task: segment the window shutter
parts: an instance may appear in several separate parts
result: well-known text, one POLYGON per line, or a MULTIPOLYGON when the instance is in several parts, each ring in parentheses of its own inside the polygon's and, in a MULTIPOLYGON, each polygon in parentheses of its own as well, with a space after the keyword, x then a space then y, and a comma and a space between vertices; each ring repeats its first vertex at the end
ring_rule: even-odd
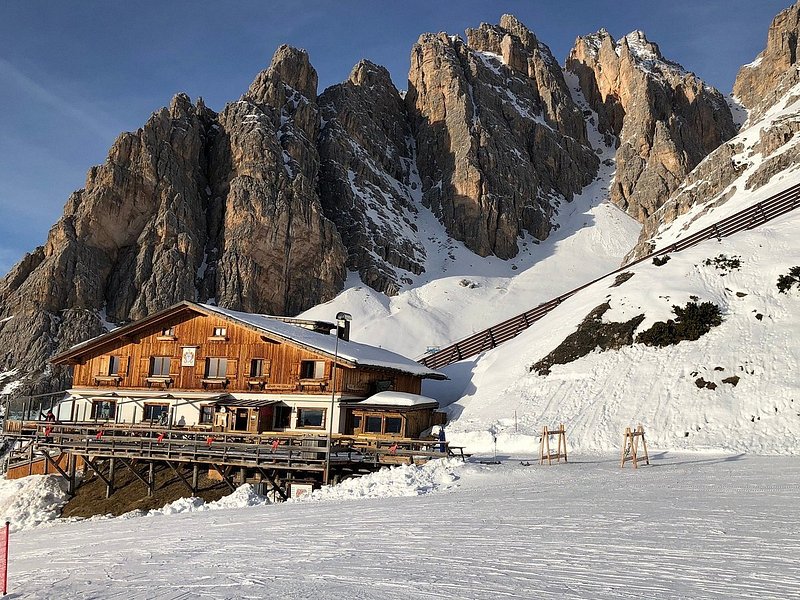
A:
POLYGON ((119 376, 123 377, 127 375, 129 369, 130 357, 120 356, 119 371, 119 376))
POLYGON ((98 367, 97 374, 104 376, 108 374, 109 366, 109 362, 110 356, 100 356, 99 359, 99 363, 98 367))

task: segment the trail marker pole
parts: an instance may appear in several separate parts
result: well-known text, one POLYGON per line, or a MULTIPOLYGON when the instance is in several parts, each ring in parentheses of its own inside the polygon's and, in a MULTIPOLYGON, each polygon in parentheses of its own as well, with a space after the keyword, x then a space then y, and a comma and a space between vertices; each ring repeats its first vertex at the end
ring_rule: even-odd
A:
POLYGON ((2 572, 2 593, 5 597, 7 593, 8 569, 8 555, 9 541, 10 521, 5 521, 5 527, 2 534, 2 542, 0 545, 0 549, 2 549, 2 553, 0 553, 0 569, 2 572))

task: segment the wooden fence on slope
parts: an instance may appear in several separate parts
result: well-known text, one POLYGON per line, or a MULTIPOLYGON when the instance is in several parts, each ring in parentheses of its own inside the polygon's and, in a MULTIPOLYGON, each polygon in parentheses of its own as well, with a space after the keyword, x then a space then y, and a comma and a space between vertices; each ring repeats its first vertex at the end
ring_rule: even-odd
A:
POLYGON ((710 226, 623 266, 523 313, 456 342, 418 360, 427 367, 437 369, 470 357, 493 348, 515 337, 554 309, 565 300, 587 287, 613 275, 626 271, 632 266, 655 257, 684 250, 710 239, 720 239, 738 232, 755 228, 800 206, 800 183, 786 189, 765 200, 721 220, 710 226))

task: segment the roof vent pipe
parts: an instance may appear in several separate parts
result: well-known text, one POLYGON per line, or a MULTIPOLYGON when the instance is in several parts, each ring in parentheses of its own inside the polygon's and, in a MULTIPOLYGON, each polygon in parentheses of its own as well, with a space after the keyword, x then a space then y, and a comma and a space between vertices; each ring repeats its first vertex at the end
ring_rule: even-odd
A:
POLYGON ((350 324, 352 317, 349 313, 339 312, 336 316, 337 331, 337 335, 339 339, 345 341, 349 341, 350 328, 350 324))

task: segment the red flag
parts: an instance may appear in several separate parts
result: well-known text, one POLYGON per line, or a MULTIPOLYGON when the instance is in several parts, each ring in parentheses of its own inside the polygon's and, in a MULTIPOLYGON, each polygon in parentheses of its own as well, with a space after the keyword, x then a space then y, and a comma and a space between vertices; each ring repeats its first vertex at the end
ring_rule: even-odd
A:
POLYGON ((271 445, 271 447, 273 452, 277 450, 280 443, 278 439, 274 439, 271 445))
POLYGON ((96 436, 96 440, 101 440, 104 434, 104 432, 101 428, 97 433, 96 436))
POLYGON ((165 435, 162 431, 158 436, 157 438, 157 442, 159 443, 163 442, 165 435))
POLYGON ((51 435, 52 431, 52 427, 47 427, 45 430, 45 436, 48 437, 51 435))
POLYGON ((398 449, 398 446, 396 442, 389 447, 389 453, 395 455, 398 449))
POLYGON ((214 439, 212 436, 208 436, 210 437, 207 437, 206 442, 207 446, 211 447, 212 443, 213 443, 214 439))

